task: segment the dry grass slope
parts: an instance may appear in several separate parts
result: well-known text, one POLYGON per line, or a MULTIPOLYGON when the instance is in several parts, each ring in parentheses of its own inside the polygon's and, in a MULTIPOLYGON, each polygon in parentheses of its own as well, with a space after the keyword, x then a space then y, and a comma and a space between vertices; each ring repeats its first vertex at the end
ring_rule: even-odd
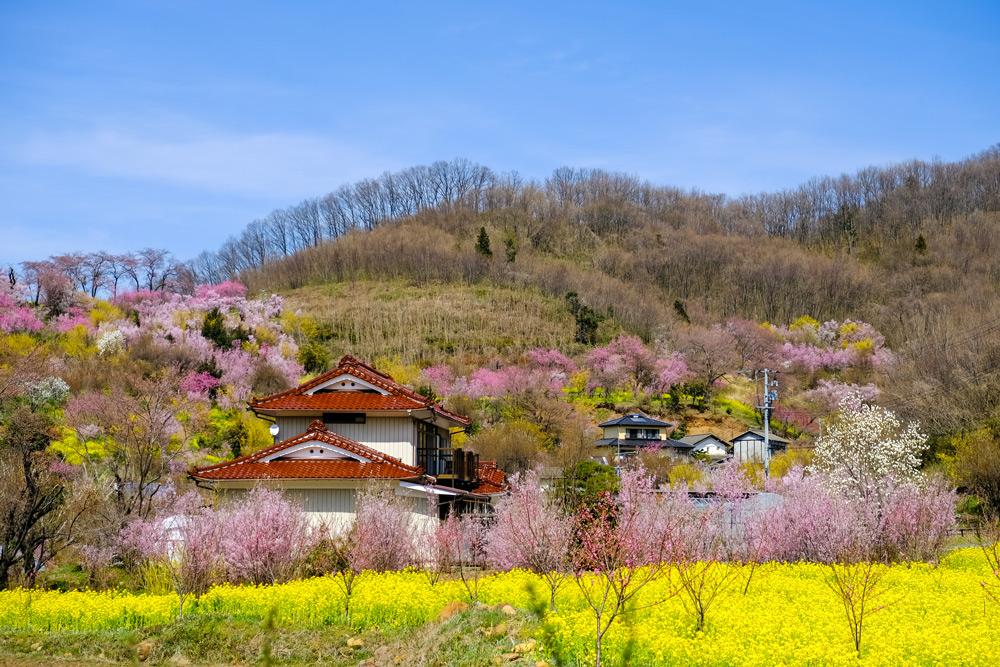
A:
POLYGON ((285 293, 287 306, 311 314, 332 335, 329 344, 334 354, 349 351, 364 358, 399 358, 406 362, 433 362, 444 356, 469 355, 477 357, 506 356, 536 347, 555 347, 567 349, 573 346, 574 321, 564 302, 529 289, 514 289, 481 285, 443 284, 415 285, 402 282, 359 281, 331 283, 300 288, 285 293))

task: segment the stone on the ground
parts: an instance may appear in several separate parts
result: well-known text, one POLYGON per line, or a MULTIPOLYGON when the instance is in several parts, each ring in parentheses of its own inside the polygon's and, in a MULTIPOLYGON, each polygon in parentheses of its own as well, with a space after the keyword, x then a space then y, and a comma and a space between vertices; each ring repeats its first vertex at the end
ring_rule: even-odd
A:
POLYGON ((438 621, 444 621, 454 616, 459 613, 466 611, 469 607, 468 604, 462 601, 452 601, 446 605, 438 615, 438 621))
POLYGON ((530 639, 526 641, 518 644, 514 648, 514 652, 520 654, 524 654, 532 652, 536 648, 537 644, 535 639, 530 639))

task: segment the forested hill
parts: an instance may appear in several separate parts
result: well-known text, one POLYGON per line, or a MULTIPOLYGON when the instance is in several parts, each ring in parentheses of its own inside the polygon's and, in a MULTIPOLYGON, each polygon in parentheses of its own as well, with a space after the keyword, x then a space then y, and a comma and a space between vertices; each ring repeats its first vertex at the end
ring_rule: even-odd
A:
MULTIPOLYGON (((236 274, 254 289, 285 290, 344 281, 369 281, 349 302, 368 316, 380 317, 379 303, 410 303, 413 300, 381 296, 371 285, 397 280, 408 290, 416 286, 513 287, 516 292, 560 301, 562 317, 593 315, 608 337, 617 327, 652 341, 667 339, 687 321, 705 325, 733 317, 787 324, 802 315, 827 320, 869 320, 885 336, 889 346, 898 352, 894 381, 884 389, 886 398, 925 422, 941 421, 942 429, 977 420, 994 406, 995 392, 987 391, 1000 357, 1000 146, 956 163, 912 161, 887 167, 868 167, 848 176, 816 178, 794 189, 735 198, 659 186, 626 175, 595 170, 559 169, 541 183, 502 173, 460 159, 379 175, 253 221, 216 253, 204 253, 191 266, 203 281, 216 282, 236 274), (562 303, 569 292, 578 296, 571 303, 562 303)), ((496 321, 496 337, 506 336, 519 312, 532 321, 545 321, 539 313, 559 305, 514 305, 514 318, 496 310, 495 295, 463 304, 465 315, 476 321, 477 336, 496 321), (486 316, 467 313, 478 305, 486 316)), ((302 302, 320 309, 316 288, 302 302)), ((438 306, 448 309, 449 295, 440 295, 438 306)), ((325 302, 348 308, 343 299, 325 302)))
MULTIPOLYGON (((125 255, 74 253, 22 264, 0 296, 0 376, 29 378, 16 386, 56 387, 75 409, 91 399, 133 405, 113 392, 140 400, 158 387, 178 409, 196 400, 203 425, 192 425, 182 450, 192 462, 258 447, 259 425, 243 407, 248 396, 274 393, 328 367, 343 353, 355 354, 473 419, 467 447, 513 472, 546 462, 567 470, 587 461, 599 422, 638 409, 672 421, 676 437, 710 430, 727 439, 762 424, 759 369, 777 370, 781 392, 770 425, 797 445, 781 465, 808 462, 808 447, 843 406, 874 400, 919 424, 933 444, 925 459, 948 468, 963 487, 1000 504, 1000 206, 1000 149, 953 164, 915 162, 811 182, 793 191, 733 199, 658 187, 624 175, 566 169, 537 184, 461 161, 416 168, 359 183, 257 220, 219 251, 182 266, 153 248, 125 255)), ((680 465, 659 471, 671 479, 695 473, 680 465)))

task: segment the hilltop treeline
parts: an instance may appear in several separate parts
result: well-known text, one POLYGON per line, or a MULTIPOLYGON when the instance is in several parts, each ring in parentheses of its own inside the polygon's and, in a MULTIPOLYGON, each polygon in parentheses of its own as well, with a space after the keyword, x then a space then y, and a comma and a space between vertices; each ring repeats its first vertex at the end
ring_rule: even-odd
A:
POLYGON ((308 199, 250 223, 241 235, 229 239, 217 253, 204 253, 195 262, 204 277, 218 279, 262 267, 264 263, 345 235, 354 230, 368 230, 428 211, 499 215, 503 219, 517 218, 520 234, 535 247, 559 252, 561 223, 571 223, 579 234, 619 238, 646 224, 669 228, 752 237, 791 238, 803 243, 843 245, 850 252, 856 245, 915 235, 928 220, 941 221, 972 212, 1000 210, 1000 146, 956 163, 913 161, 883 168, 867 167, 850 176, 816 178, 794 189, 733 198, 655 185, 629 175, 590 169, 559 168, 543 182, 525 180, 515 173, 500 173, 462 159, 412 168, 347 185, 321 197, 308 199))
POLYGON ((1000 397, 991 389, 1000 346, 1000 146, 955 163, 917 161, 863 169, 852 175, 818 178, 790 190, 734 198, 655 185, 632 176, 598 170, 561 168, 543 181, 527 180, 462 160, 417 167, 344 186, 334 192, 273 213, 252 223, 217 252, 202 253, 188 268, 203 281, 216 282, 237 274, 254 289, 280 290, 333 281, 398 279, 419 285, 433 283, 492 284, 531 288, 561 299, 569 292, 599 317, 650 341, 670 336, 671 330, 689 320, 705 324, 733 317, 784 323, 806 313, 821 320, 855 318, 873 322, 901 355, 894 382, 884 396, 899 409, 944 433, 971 427, 996 412, 1000 397))
MULTIPOLYGON (((837 177, 817 178, 791 190, 733 198, 655 185, 632 176, 587 169, 560 168, 544 181, 530 181, 463 160, 436 163, 361 181, 258 219, 218 249, 181 266, 150 251, 150 272, 139 261, 115 262, 96 254, 93 261, 49 262, 60 271, 38 271, 25 264, 22 280, 51 290, 36 278, 55 273, 93 293, 99 283, 113 293, 118 272, 129 287, 155 289, 167 279, 184 292, 198 282, 217 283, 237 275, 255 291, 281 291, 328 282, 394 280, 418 286, 432 283, 507 286, 560 300, 574 293, 578 316, 598 321, 607 336, 624 329, 651 341, 671 338, 675 329, 690 322, 705 326, 734 317, 785 324, 806 313, 821 321, 857 319, 874 323, 900 357, 895 380, 883 395, 899 409, 944 433, 978 424, 1000 404, 995 385, 1000 344, 1000 146, 957 163, 911 161, 837 177), (86 277, 95 269, 107 275, 100 281, 86 277)), ((499 318, 490 336, 499 340, 507 335, 499 318)))

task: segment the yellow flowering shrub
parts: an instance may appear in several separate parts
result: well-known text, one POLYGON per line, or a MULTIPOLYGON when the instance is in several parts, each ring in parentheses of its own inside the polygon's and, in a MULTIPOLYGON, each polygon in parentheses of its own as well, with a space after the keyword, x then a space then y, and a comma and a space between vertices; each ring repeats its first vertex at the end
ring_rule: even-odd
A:
POLYGON ((851 345, 857 352, 862 353, 869 353, 873 352, 874 348, 874 342, 870 339, 866 338, 852 343, 851 345))
POLYGON ((674 486, 683 483, 690 486, 703 479, 702 471, 695 465, 688 463, 680 463, 671 467, 668 473, 668 478, 670 482, 671 486, 674 486))
POLYGON ((27 333, 20 332, 5 335, 0 333, 0 356, 13 356, 20 357, 25 356, 43 344, 27 333))
POLYGON ((299 311, 292 311, 288 309, 284 309, 280 316, 281 327, 284 332, 294 336, 298 341, 313 339, 318 335, 319 328, 314 318, 299 311))
POLYGON ((820 323, 813 317, 806 315, 802 315, 793 321, 789 326, 789 330, 818 330, 820 323))
POLYGON ((90 333, 86 327, 82 325, 78 325, 63 334, 59 341, 59 344, 66 354, 72 357, 81 358, 96 355, 96 347, 90 342, 90 333))
POLYGON ((118 308, 109 302, 102 300, 95 300, 92 304, 88 314, 89 319, 95 327, 107 322, 113 322, 124 318, 124 313, 118 308))
POLYGON ((384 357, 377 358, 374 363, 375 367, 394 378, 397 382, 408 385, 415 386, 419 385, 420 367, 414 364, 408 364, 402 361, 400 357, 397 356, 392 358, 384 357))
POLYGON ((76 431, 67 427, 63 426, 57 429, 58 437, 52 440, 48 451, 59 455, 66 462, 75 465, 81 465, 85 458, 101 458, 106 455, 108 442, 104 439, 93 439, 84 441, 80 440, 76 431))
MULTIPOLYGON (((746 595, 735 585, 709 612, 706 630, 698 632, 679 598, 669 596, 676 579, 664 578, 644 589, 636 603, 637 611, 629 623, 616 623, 604 639, 606 664, 617 664, 624 652, 631 652, 633 664, 648 665, 893 665, 1000 665, 1000 606, 985 600, 980 583, 990 575, 980 551, 968 548, 950 554, 940 565, 904 564, 891 566, 884 580, 889 606, 867 618, 860 662, 856 655, 840 601, 826 585, 827 566, 808 563, 773 565, 758 571, 746 595), (658 605, 642 607, 661 598, 670 598, 658 605)), ((0 628, 46 630, 92 630, 133 628, 170 622, 177 614, 177 597, 170 594, 130 594, 114 592, 48 592, 16 590, 0 592, 0 628)), ((332 578, 320 577, 271 586, 216 586, 199 600, 186 602, 185 614, 216 614, 255 622, 264 619, 274 607, 278 626, 309 627, 343 623, 343 593, 332 578)), ((448 602, 465 597, 463 586, 456 580, 444 580, 431 587, 423 573, 409 571, 361 575, 351 602, 352 626, 385 630, 414 628, 433 620, 448 602)), ((558 610, 545 618, 546 632, 534 625, 542 656, 558 651, 573 664, 593 663, 593 617, 574 584, 568 583, 558 594, 558 610)), ((522 570, 485 577, 480 586, 480 600, 487 604, 510 604, 522 609, 531 608, 542 588, 537 577, 522 570)))

